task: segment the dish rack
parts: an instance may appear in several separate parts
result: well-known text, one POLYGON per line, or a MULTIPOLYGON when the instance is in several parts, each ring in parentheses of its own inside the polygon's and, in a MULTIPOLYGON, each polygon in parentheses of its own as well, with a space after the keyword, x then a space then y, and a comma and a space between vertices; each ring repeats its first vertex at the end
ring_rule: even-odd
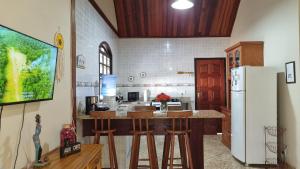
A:
POLYGON ((287 147, 286 143, 285 145, 284 142, 284 134, 286 130, 285 128, 276 127, 272 126, 266 126, 264 127, 265 135, 265 164, 268 165, 272 165, 283 164, 285 161, 285 154, 287 147))

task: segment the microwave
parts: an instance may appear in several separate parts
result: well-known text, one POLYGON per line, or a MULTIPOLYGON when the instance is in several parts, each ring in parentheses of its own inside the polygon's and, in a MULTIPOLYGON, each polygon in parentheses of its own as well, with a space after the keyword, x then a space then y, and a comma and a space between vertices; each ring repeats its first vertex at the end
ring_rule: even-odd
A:
POLYGON ((128 101, 130 102, 134 102, 139 100, 139 92, 128 92, 128 101))

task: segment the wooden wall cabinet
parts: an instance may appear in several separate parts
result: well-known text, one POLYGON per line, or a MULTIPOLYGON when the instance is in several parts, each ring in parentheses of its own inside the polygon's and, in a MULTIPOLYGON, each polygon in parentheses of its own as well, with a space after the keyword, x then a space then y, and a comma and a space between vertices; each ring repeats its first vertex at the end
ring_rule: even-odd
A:
POLYGON ((231 146, 231 92, 231 69, 236 67, 243 66, 263 66, 264 64, 263 47, 263 42, 259 41, 244 41, 236 44, 226 49, 225 52, 227 53, 226 58, 226 107, 221 108, 221 112, 224 113, 225 117, 222 121, 222 141, 229 149, 231 146))
POLYGON ((227 54, 226 62, 227 68, 227 78, 230 79, 230 73, 231 68, 248 65, 251 66, 262 66, 264 65, 263 48, 263 42, 240 42, 230 47, 225 50, 227 54))

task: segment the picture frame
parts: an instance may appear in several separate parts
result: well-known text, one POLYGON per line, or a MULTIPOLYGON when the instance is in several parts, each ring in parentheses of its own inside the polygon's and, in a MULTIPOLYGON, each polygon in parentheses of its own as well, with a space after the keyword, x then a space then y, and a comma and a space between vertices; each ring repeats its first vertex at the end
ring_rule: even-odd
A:
POLYGON ((295 66, 295 61, 291 61, 293 62, 288 62, 285 64, 286 78, 286 82, 287 84, 296 83, 296 79, 295 66))
POLYGON ((76 63, 77 67, 77 68, 84 69, 86 68, 86 60, 84 56, 82 55, 78 55, 77 58, 77 65, 76 63))

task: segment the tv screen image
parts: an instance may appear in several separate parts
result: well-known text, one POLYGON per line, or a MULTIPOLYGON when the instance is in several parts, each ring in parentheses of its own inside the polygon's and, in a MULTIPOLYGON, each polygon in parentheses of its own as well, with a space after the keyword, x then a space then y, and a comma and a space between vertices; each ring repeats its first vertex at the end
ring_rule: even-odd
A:
POLYGON ((53 96, 55 77, 57 54, 57 48, 54 46, 31 37, 0 25, 0 105, 12 104, 45 100, 51 100, 53 96))

